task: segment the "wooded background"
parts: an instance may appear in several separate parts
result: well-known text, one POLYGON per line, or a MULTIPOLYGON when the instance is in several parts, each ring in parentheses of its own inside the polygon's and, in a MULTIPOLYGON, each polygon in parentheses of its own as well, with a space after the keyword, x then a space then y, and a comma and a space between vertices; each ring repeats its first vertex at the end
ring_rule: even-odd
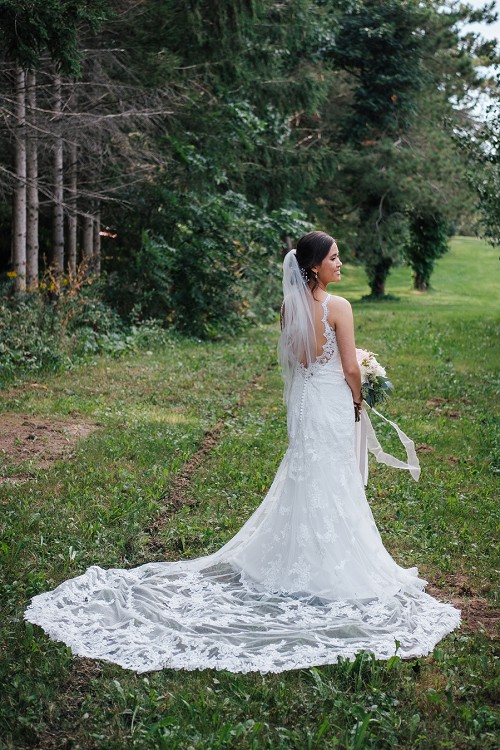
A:
POLYGON ((428 0, 191 0, 0 0, 2 115, 0 127, 0 264, 4 331, 13 326, 17 311, 58 309, 59 325, 79 317, 60 303, 74 304, 93 285, 93 318, 83 322, 94 331, 119 320, 135 324, 148 318, 204 338, 233 330, 247 321, 272 319, 280 301, 280 256, 298 236, 314 225, 336 236, 343 256, 365 265, 373 299, 384 298, 386 279, 395 263, 408 262, 417 289, 427 290, 435 259, 444 253, 451 233, 479 233, 495 242, 500 238, 499 105, 498 44, 466 31, 466 23, 495 19, 495 2, 487 2, 479 12, 464 2, 428 0), (478 98, 486 96, 490 109, 485 123, 476 115, 478 98))

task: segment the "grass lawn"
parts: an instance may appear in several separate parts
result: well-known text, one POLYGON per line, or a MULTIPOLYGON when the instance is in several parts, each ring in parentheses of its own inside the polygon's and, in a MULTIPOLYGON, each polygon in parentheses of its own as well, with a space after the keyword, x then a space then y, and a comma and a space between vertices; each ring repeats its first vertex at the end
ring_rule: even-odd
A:
MULTIPOLYGON (((151 353, 136 353, 119 360, 101 359, 70 372, 6 390, 0 408, 0 426, 16 418, 35 433, 20 432, 12 444, 20 450, 0 454, 1 475, 0 558, 0 748, 188 750, 227 748, 282 750, 314 748, 420 748, 425 749, 495 748, 495 623, 498 522, 498 444, 495 440, 499 326, 498 251, 477 239, 455 238, 451 252, 438 263, 429 294, 412 292, 408 268, 399 268, 390 276, 387 291, 399 299, 376 304, 360 300, 368 290, 362 269, 344 266, 344 282, 334 289, 353 302, 358 345, 374 350, 388 368, 396 393, 382 410, 416 440, 423 472, 418 485, 405 473, 372 464, 367 494, 386 546, 401 565, 418 565, 433 594, 453 601, 463 610, 464 626, 441 642, 430 657, 412 661, 375 662, 366 654, 349 663, 272 675, 165 671, 139 676, 109 664, 73 658, 64 644, 50 642, 41 630, 23 622, 22 613, 31 596, 84 571, 90 565, 129 567, 153 560, 191 557, 214 551, 234 534, 265 494, 286 447, 286 426, 275 354, 278 326, 251 329, 236 341, 209 343, 177 339, 151 353), (35 450, 23 452, 25 442, 40 439, 36 429, 56 423, 85 425, 94 432, 75 443, 68 435, 64 458, 43 466, 35 450), (178 474, 189 466, 182 483, 178 474)), ((402 455, 392 435, 381 425, 376 426, 385 447, 402 455)))

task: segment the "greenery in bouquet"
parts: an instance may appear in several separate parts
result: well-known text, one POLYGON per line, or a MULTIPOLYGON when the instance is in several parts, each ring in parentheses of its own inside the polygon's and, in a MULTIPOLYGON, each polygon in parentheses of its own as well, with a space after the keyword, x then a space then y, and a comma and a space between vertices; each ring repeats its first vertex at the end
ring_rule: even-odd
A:
POLYGON ((361 372, 362 386, 361 391, 364 400, 371 408, 384 401, 393 389, 393 385, 387 377, 385 368, 378 362, 374 353, 366 350, 357 348, 356 355, 361 372))

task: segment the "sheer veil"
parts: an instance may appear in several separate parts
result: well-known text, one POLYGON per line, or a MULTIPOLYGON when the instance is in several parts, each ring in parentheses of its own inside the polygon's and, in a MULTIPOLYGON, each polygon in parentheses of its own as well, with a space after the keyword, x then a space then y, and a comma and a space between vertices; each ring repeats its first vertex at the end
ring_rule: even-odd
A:
POLYGON ((308 368, 316 359, 316 344, 313 311, 313 297, 308 285, 302 273, 296 257, 296 250, 292 249, 285 257, 283 264, 283 296, 284 300, 282 308, 282 329, 278 347, 278 356, 282 371, 284 382, 284 401, 288 404, 291 386, 295 369, 299 363, 308 368))

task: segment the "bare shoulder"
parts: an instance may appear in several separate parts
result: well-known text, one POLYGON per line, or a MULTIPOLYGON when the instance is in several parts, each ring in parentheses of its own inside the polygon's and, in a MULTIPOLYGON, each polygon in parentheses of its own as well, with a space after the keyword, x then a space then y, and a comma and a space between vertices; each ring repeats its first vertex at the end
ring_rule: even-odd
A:
POLYGON ((331 326, 336 330, 338 326, 343 326, 345 325, 352 326, 353 317, 351 303, 346 299, 336 295, 330 295, 328 307, 328 320, 331 326))
POLYGON ((336 295, 330 294, 330 305, 339 309, 351 309, 351 303, 346 299, 340 296, 336 295))
POLYGON ((350 302, 346 299, 342 297, 335 295, 330 295, 329 306, 330 310, 335 314, 352 314, 352 307, 350 302))

